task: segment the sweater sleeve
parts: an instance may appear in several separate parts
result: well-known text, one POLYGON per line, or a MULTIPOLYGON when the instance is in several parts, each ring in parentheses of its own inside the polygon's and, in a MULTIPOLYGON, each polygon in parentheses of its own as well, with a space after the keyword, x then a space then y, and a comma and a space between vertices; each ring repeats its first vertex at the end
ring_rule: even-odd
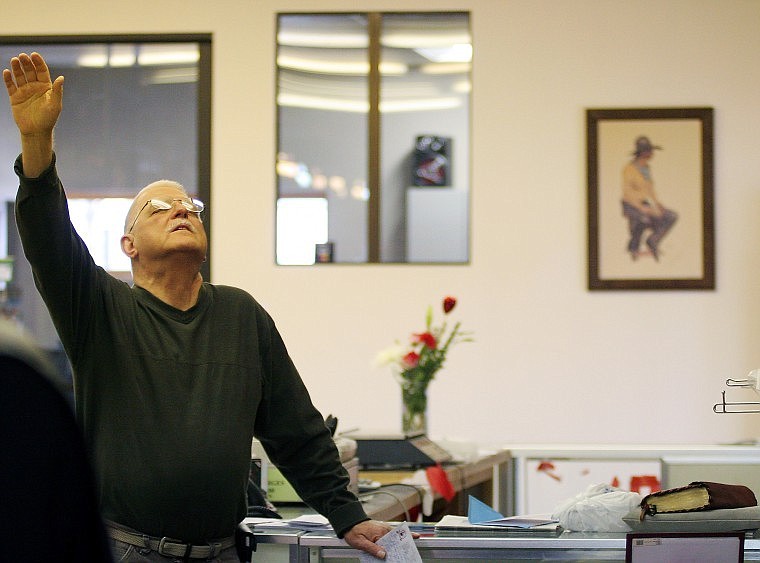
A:
POLYGON ((79 347, 76 335, 84 335, 92 301, 92 292, 99 269, 95 264, 85 244, 76 232, 70 220, 66 196, 55 166, 56 159, 54 154, 50 167, 35 179, 24 176, 20 155, 16 161, 14 169, 20 180, 15 207, 16 220, 25 256, 31 264, 35 284, 47 306, 62 342, 70 358, 75 360, 79 347))
POLYGON ((313 404, 307 390, 288 353, 280 335, 270 317, 265 314, 265 320, 270 329, 262 332, 268 340, 261 345, 265 377, 264 395, 257 417, 255 434, 265 448, 270 459, 279 469, 305 502, 317 511, 327 517, 340 538, 354 525, 369 518, 355 495, 348 490, 349 476, 340 462, 338 451, 321 415, 313 404))

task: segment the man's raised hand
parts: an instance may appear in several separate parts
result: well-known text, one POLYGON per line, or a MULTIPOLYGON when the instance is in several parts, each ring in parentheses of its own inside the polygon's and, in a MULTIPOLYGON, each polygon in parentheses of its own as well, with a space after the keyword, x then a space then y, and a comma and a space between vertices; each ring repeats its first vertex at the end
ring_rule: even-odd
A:
POLYGON ((3 80, 7 90, 14 119, 22 136, 51 134, 62 109, 63 81, 62 75, 52 82, 49 69, 41 54, 34 52, 30 56, 23 52, 17 57, 13 57, 10 62, 10 69, 3 69, 3 80))

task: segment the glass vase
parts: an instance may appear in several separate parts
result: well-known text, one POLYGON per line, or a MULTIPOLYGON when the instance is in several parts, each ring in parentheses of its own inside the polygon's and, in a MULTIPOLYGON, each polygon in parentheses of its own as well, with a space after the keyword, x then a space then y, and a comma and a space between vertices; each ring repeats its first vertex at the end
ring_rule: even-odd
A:
POLYGON ((427 419, 426 415, 427 405, 427 386, 408 384, 402 385, 402 430, 405 435, 427 434, 427 419))

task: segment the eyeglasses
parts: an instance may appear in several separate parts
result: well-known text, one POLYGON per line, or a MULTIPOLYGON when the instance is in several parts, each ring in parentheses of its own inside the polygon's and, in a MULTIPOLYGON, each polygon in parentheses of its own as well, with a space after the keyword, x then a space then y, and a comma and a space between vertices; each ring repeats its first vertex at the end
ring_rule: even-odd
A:
POLYGON ((147 200, 135 217, 134 221, 127 232, 131 233, 139 217, 144 209, 150 204, 153 208, 152 214, 163 211, 171 210, 174 206, 174 202, 178 202, 188 211, 196 214, 200 217, 200 213, 206 208, 203 202, 197 199, 187 197, 189 198, 177 198, 164 200, 160 199, 151 199, 147 200))

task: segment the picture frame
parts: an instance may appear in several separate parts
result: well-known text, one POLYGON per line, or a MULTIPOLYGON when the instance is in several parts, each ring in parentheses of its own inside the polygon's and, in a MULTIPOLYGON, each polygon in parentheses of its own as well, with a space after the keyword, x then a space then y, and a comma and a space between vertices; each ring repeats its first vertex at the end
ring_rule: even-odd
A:
POLYGON ((682 289, 715 290, 713 159, 713 107, 686 107, 680 108, 586 109, 588 204, 588 290, 665 290, 682 289))

